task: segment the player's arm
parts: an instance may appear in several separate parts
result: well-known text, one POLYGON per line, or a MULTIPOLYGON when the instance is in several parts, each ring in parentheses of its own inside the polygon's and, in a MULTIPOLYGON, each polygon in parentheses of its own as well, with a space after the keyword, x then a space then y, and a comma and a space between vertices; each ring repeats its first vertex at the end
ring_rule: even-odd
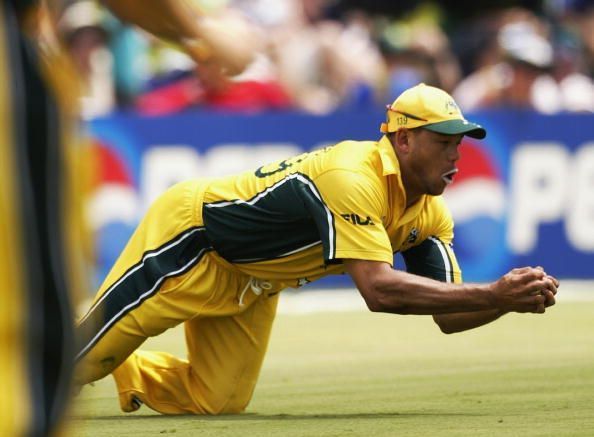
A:
POLYGON ((109 9, 122 20, 133 24, 160 38, 167 40, 180 46, 195 60, 199 62, 214 62, 225 68, 228 73, 233 74, 239 73, 252 60, 254 47, 249 36, 246 32, 239 34, 232 27, 211 17, 207 17, 197 8, 193 6, 185 0, 145 0, 141 2, 137 0, 101 0, 109 9))
MULTIPOLYGON (((402 253, 408 272, 440 281, 462 283, 461 273, 452 246, 436 237, 431 237, 402 253)), ((444 333, 453 333, 475 328, 492 322, 507 313, 498 308, 488 310, 442 314, 434 314, 433 319, 444 333)), ((545 307, 554 304, 554 297, 546 294, 545 307)))
POLYGON ((445 283, 428 278, 392 269, 389 264, 375 261, 349 259, 344 261, 346 271, 350 274, 371 311, 404 314, 436 314, 459 313, 487 310, 541 313, 545 311, 545 296, 539 292, 546 290, 552 294, 556 292, 555 281, 540 269, 527 267, 522 269, 514 269, 494 283, 486 284, 465 284, 445 283))

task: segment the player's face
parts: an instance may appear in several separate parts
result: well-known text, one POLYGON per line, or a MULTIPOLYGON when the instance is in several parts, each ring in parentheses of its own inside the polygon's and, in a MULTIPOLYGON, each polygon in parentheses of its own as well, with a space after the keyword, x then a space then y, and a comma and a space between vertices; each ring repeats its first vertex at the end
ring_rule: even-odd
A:
POLYGON ((411 169, 414 175, 419 188, 424 194, 437 195, 442 194, 447 185, 451 184, 458 170, 456 164, 460 157, 459 148, 463 135, 447 135, 434 132, 420 128, 413 131, 410 140, 410 150, 408 160, 411 169))

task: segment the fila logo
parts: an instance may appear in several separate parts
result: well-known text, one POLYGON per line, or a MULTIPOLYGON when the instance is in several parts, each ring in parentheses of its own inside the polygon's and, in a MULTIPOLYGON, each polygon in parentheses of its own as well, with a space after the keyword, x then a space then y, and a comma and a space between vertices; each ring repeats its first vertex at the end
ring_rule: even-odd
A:
POLYGON ((369 225, 373 226, 375 225, 374 223, 368 215, 365 219, 363 219, 357 214, 351 213, 349 214, 340 214, 346 221, 351 223, 355 225, 360 225, 365 226, 369 225))

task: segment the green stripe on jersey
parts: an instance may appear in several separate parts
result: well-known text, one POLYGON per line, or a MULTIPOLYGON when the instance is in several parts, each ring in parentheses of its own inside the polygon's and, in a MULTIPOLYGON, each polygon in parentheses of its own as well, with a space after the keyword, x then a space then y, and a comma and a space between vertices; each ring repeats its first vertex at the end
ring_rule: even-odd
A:
POLYGON ((436 237, 430 237, 420 244, 401 253, 405 261, 407 272, 445 282, 454 282, 454 275, 452 262, 444 243, 436 237))
POLYGON ((239 263, 255 262, 283 257, 321 243, 324 249, 324 260, 331 263, 335 257, 335 240, 334 217, 324 203, 314 183, 306 176, 300 173, 293 173, 248 200, 233 200, 204 204, 203 217, 208 239, 217 253, 230 262, 239 263))

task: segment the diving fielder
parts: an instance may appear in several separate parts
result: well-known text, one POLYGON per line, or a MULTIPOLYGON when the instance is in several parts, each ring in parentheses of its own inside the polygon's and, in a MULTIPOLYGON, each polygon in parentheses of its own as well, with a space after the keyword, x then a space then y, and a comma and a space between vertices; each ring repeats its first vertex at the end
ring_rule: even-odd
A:
POLYGON ((440 195, 455 176, 460 144, 463 135, 481 139, 487 134, 482 127, 465 119, 451 96, 439 89, 421 84, 405 91, 388 109, 380 141, 345 141, 325 149, 307 153, 230 177, 192 180, 173 186, 153 204, 103 283, 89 312, 79 321, 79 385, 114 374, 122 410, 134 411, 144 403, 163 414, 217 414, 242 412, 250 402, 266 350, 280 292, 330 274, 349 273, 371 311, 405 314, 431 314, 444 332, 456 332, 489 323, 509 311, 541 313, 553 303, 558 281, 539 268, 516 268, 494 283, 483 285, 462 284, 460 270, 452 249, 453 221, 440 195), (136 350, 147 339, 183 322, 189 359, 182 359, 163 352, 151 352, 136 350), (402 252, 408 272, 392 269, 394 252, 402 252))

